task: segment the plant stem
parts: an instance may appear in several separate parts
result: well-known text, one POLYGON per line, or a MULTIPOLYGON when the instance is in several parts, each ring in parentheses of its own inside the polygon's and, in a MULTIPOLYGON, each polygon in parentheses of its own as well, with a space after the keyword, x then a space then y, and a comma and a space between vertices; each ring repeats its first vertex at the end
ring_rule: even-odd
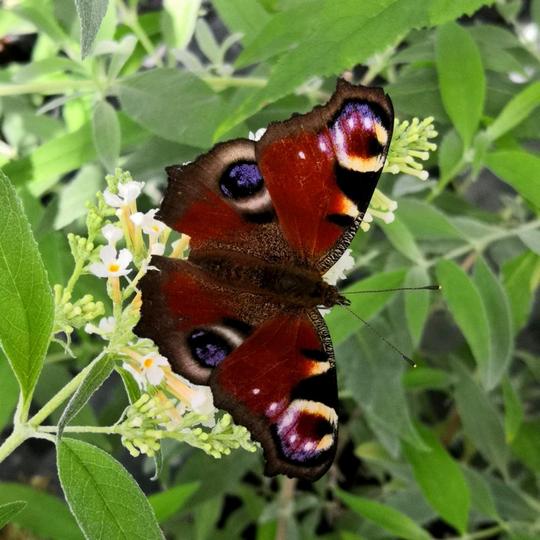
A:
POLYGON ((287 528, 289 520, 292 514, 292 507, 297 480, 285 477, 282 482, 279 499, 279 508, 276 532, 275 540, 287 540, 287 528))
POLYGON ((95 89, 96 85, 94 81, 90 80, 76 80, 69 79, 65 80, 45 81, 39 81, 17 84, 0 84, 0 97, 6 96, 26 94, 36 94, 47 95, 64 94, 70 91, 85 90, 95 89))
MULTIPOLYGON (((111 434, 115 434, 119 433, 118 426, 114 425, 112 426, 65 426, 63 430, 64 433, 90 433, 111 434)), ((38 426, 35 431, 38 433, 58 433, 58 426, 38 426)))
POLYGON ((502 525, 497 525, 474 533, 466 534, 461 536, 449 537, 448 540, 480 540, 486 538, 490 538, 494 535, 498 533, 506 531, 506 528, 502 525))
POLYGON ((14 451, 30 436, 31 432, 27 432, 25 429, 21 429, 20 425, 15 427, 14 431, 12 432, 0 447, 0 463, 14 451))
MULTIPOLYGON (((450 251, 444 255, 443 259, 454 259, 467 254, 468 253, 473 250, 480 252, 487 248, 489 244, 503 239, 512 237, 524 232, 535 229, 540 227, 540 220, 534 220, 514 229, 506 230, 494 233, 485 237, 475 245, 468 244, 450 251)), ((436 264, 440 260, 438 257, 426 262, 426 269, 436 264)))
POLYGON ((34 429, 38 426, 67 399, 76 391, 94 365, 103 355, 106 352, 104 351, 99 355, 79 373, 65 386, 46 403, 30 420, 28 424, 34 429))

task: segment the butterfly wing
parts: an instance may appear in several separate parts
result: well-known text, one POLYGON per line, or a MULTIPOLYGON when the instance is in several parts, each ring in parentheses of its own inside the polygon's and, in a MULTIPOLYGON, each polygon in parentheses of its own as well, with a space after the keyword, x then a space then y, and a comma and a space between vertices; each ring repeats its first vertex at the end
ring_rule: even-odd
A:
POLYGON ((290 246, 306 261, 323 273, 339 258, 352 239, 368 206, 385 162, 392 134, 394 117, 391 101, 381 89, 356 86, 340 80, 335 93, 326 105, 316 107, 308 114, 296 116, 286 121, 271 124, 256 146, 257 163, 271 198, 282 232, 290 246))
POLYGON ((217 145, 211 151, 187 165, 168 167, 169 183, 158 217, 171 227, 192 237, 191 246, 193 251, 221 250, 248 253, 270 262, 287 262, 306 265, 323 273, 339 258, 352 239, 368 206, 385 161, 393 130, 393 111, 391 102, 381 89, 356 86, 340 80, 335 93, 326 105, 317 107, 309 113, 271 124, 260 142, 239 139, 217 145))
POLYGON ((217 406, 230 412, 235 421, 247 427, 264 448, 266 460, 266 473, 271 475, 281 473, 313 480, 323 475, 333 460, 337 435, 337 389, 332 347, 326 327, 318 311, 302 313, 284 311, 278 306, 266 303, 261 297, 219 282, 192 262, 154 256, 153 263, 159 271, 149 271, 141 282, 143 305, 140 321, 135 330, 138 335, 152 338, 168 358, 174 371, 196 383, 210 385, 217 406))

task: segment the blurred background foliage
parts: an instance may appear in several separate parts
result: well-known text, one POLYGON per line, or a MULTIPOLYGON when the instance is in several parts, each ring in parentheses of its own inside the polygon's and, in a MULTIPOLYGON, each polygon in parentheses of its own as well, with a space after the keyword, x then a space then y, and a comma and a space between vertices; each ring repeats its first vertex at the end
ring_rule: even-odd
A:
MULTIPOLYGON (((120 165, 146 183, 146 207, 157 206, 164 186, 164 166, 193 159, 219 140, 240 136, 323 102, 332 93, 338 74, 364 84, 385 86, 401 120, 434 116, 439 148, 425 165, 431 176, 424 183, 409 175, 383 175, 379 186, 399 203, 394 224, 378 223, 352 242, 356 265, 347 282, 367 289, 440 282, 443 293, 392 293, 355 296, 353 309, 419 363, 413 371, 356 319, 338 308, 327 317, 336 348, 340 393, 340 441, 335 466, 316 484, 263 477, 261 455, 238 450, 219 460, 179 443, 164 444, 162 474, 154 482, 152 461, 131 459, 116 439, 93 434, 86 439, 122 460, 149 496, 165 535, 172 539, 329 539, 353 540, 454 538, 531 540, 540 538, 540 359, 539 320, 532 310, 540 278, 540 160, 538 153, 540 133, 540 1, 344 0, 154 0, 142 1, 4 0, 0 13, 0 164, 21 196, 52 285, 65 282, 72 267, 65 233, 81 233, 86 202, 104 187, 104 175, 120 165)), ((81 534, 62 497, 55 469, 54 447, 45 441, 29 441, 0 466, 0 503, 25 500, 26 508, 2 507, 2 516, 14 514, 0 538, 81 538, 81 534)), ((51 346, 32 406, 44 403, 96 354, 99 344, 83 334, 74 341, 75 362, 56 345, 51 346)), ((80 424, 113 424, 128 402, 119 379, 112 379, 79 414, 80 424)), ((18 387, 6 360, 0 361, 0 424, 8 435, 18 387)), ((91 279, 81 280, 79 293, 104 294, 91 279)))

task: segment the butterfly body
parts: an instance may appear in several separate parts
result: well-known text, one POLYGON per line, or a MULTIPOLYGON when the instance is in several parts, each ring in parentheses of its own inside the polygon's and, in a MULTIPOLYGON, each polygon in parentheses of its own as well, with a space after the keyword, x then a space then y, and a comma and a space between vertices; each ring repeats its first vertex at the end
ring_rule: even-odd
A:
POLYGON ((141 282, 143 305, 136 334, 152 339, 169 360, 173 370, 196 384, 210 384, 216 405, 232 414, 235 421, 247 427, 264 448, 267 474, 283 474, 314 480, 325 473, 334 458, 337 440, 337 388, 332 341, 318 308, 349 303, 323 276, 340 257, 350 243, 365 213, 385 161, 392 133, 393 113, 391 102, 380 89, 355 86, 339 80, 337 90, 326 105, 285 121, 271 124, 259 142, 240 139, 222 143, 187 165, 168 167, 169 183, 158 216, 169 226, 191 237, 188 261, 153 256, 152 263, 159 271, 148 272, 141 282))

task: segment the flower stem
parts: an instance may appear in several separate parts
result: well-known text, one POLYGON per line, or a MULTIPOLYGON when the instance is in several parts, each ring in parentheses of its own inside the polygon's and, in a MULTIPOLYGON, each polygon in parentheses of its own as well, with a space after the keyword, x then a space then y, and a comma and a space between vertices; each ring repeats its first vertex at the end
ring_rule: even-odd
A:
POLYGON ((65 93, 69 91, 91 90, 95 89, 96 85, 94 81, 90 80, 69 80, 41 81, 36 81, 18 84, 0 84, 0 97, 6 96, 26 94, 31 94, 52 95, 65 93))

